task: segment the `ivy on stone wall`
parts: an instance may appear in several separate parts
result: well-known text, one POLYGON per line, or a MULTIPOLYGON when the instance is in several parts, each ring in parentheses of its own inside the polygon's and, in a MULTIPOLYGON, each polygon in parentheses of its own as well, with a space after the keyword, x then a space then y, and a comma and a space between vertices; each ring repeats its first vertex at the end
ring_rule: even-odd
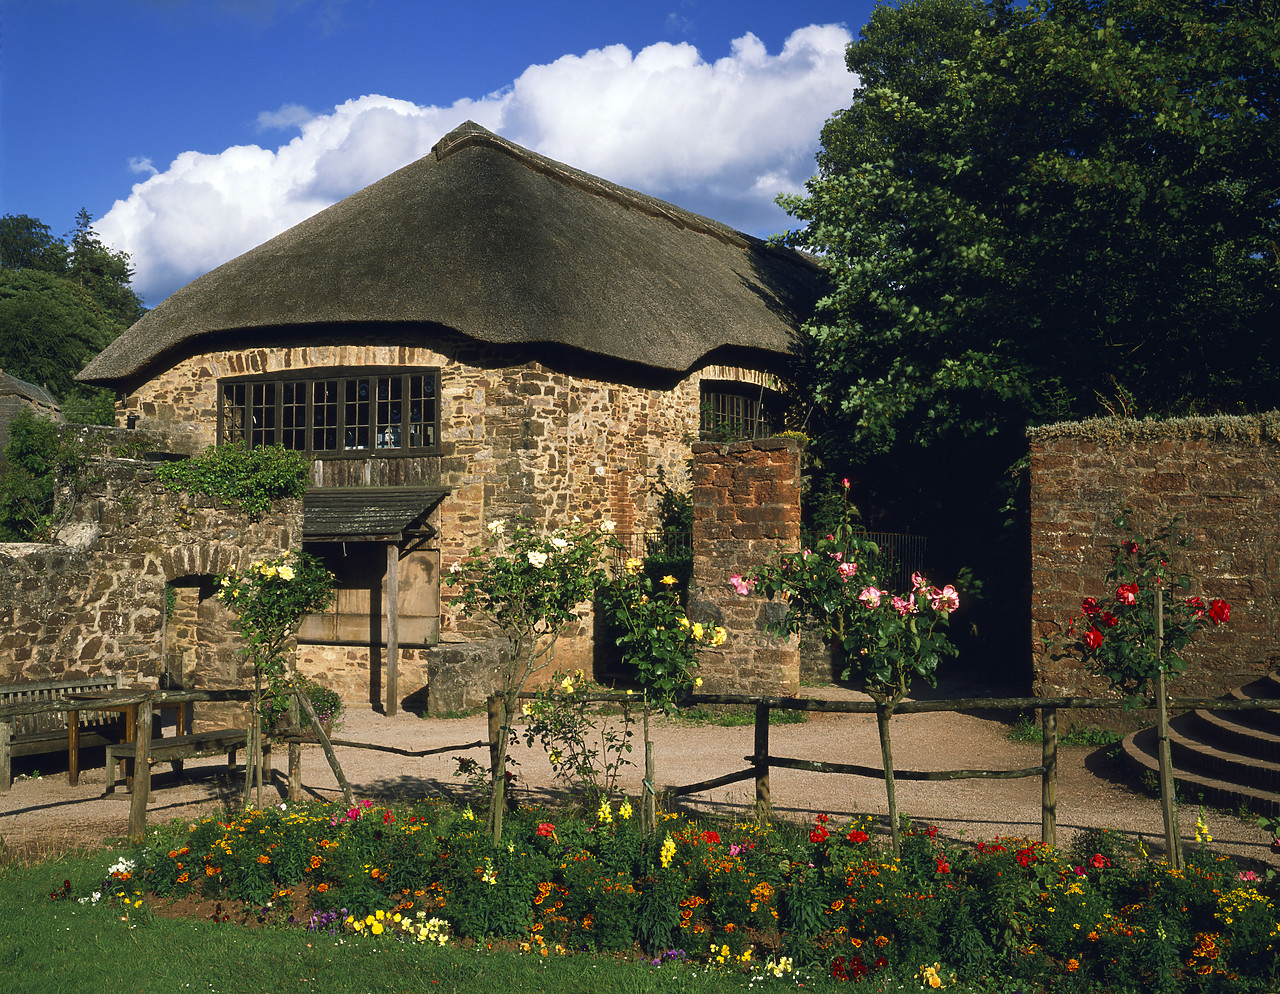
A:
POLYGON ((304 454, 276 446, 251 448, 240 442, 209 448, 188 460, 163 464, 157 468, 156 475, 166 488, 211 496, 241 509, 255 519, 264 514, 275 500, 302 496, 307 486, 311 459, 304 454))

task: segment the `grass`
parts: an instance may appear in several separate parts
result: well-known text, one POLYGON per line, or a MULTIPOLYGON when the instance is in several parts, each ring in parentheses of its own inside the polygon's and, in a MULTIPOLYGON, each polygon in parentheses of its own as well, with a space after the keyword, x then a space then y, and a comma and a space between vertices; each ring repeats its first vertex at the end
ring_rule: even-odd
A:
MULTIPOLYGON (((787 979, 762 978, 760 973, 729 973, 699 965, 668 963, 656 968, 649 961, 585 955, 540 958, 478 944, 470 948, 425 946, 309 933, 295 927, 248 928, 197 917, 173 918, 144 907, 126 909, 104 902, 83 905, 74 900, 50 900, 49 892, 70 879, 75 894, 96 886, 118 854, 110 850, 75 852, 37 861, 18 860, 0 867, 0 968, 6 994, 43 994, 89 990, 122 990, 150 994, 192 991, 213 994, 258 994, 265 990, 322 991, 331 994, 382 992, 472 992, 479 990, 587 992, 716 994, 764 987, 833 990, 838 986, 826 976, 802 969, 787 979)), ((860 992, 919 991, 917 980, 903 982, 881 975, 858 984, 860 992)), ((977 989, 959 984, 947 990, 967 994, 977 989)))
MULTIPOLYGON (((1075 724, 1065 733, 1058 735, 1058 745, 1070 747, 1099 747, 1115 745, 1122 741, 1123 735, 1112 730, 1075 724)), ((1030 716, 1024 713, 1020 715, 1011 727, 1007 737, 1012 741, 1029 743, 1042 741, 1042 733, 1040 725, 1030 716)))
MULTIPOLYGON (((755 725, 755 710, 753 706, 745 705, 723 705, 715 708, 707 707, 698 707, 682 709, 674 714, 673 718, 682 724, 697 725, 712 725, 724 727, 741 727, 755 725)), ((804 711, 769 708, 769 722, 770 726, 803 723, 807 721, 807 716, 804 711)))

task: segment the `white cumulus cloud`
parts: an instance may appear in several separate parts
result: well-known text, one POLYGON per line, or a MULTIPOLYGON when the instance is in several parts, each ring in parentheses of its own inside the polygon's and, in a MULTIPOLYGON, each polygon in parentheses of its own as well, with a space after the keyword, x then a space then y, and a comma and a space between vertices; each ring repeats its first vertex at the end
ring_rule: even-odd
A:
POLYGON ((212 154, 186 151, 160 172, 148 161, 141 171, 151 173, 94 225, 104 243, 129 252, 136 270, 134 286, 152 306, 183 284, 425 154, 440 137, 468 118, 530 149, 748 231, 769 232, 786 227, 788 218, 772 201, 778 193, 798 191, 813 170, 821 124, 848 102, 854 82, 844 66, 844 49, 851 36, 841 25, 801 27, 773 54, 751 33, 733 41, 730 55, 708 63, 691 44, 657 43, 634 53, 619 44, 529 67, 504 90, 444 106, 425 106, 381 95, 360 96, 321 114, 291 104, 259 114, 258 131, 283 128, 299 131, 288 143, 272 148, 251 143, 212 154))

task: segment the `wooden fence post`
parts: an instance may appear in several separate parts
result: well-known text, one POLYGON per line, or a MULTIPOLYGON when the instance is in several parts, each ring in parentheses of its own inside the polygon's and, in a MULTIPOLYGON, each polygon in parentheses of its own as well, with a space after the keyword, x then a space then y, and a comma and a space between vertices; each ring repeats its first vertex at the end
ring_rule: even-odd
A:
POLYGON ((1044 768, 1042 775, 1042 841, 1047 845, 1056 846, 1056 776, 1057 754, 1057 708, 1047 707, 1042 709, 1042 764, 1044 768))
MULTIPOLYGON (((301 744, 295 739, 291 739, 289 744, 288 757, 289 770, 288 775, 288 802, 292 804, 301 802, 301 744)), ((288 716, 290 729, 301 729, 301 711, 296 691, 290 698, 288 716)))
POLYGON ((756 813, 758 822, 763 826, 770 822, 772 813, 770 792, 769 765, 769 705, 762 702, 756 705, 753 764, 755 768, 756 798, 756 813))
POLYGON ((6 792, 10 789, 12 777, 11 760, 11 739, 12 721, 0 720, 0 792, 6 792))
POLYGON ((129 835, 133 841, 140 842, 146 834, 146 822, 150 783, 150 761, 149 748, 152 735, 153 715, 153 698, 149 693, 139 704, 137 709, 134 770, 130 808, 129 835))

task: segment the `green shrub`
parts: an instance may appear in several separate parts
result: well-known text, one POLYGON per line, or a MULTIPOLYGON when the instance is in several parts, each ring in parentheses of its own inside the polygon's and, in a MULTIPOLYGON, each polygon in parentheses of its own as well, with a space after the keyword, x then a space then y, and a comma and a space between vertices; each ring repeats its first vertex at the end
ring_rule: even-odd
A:
POLYGON ((275 500, 300 497, 306 490, 311 459, 304 454, 275 446, 249 447, 242 442, 213 446, 188 460, 161 464, 155 472, 165 487, 214 497, 255 517, 263 515, 275 500))

